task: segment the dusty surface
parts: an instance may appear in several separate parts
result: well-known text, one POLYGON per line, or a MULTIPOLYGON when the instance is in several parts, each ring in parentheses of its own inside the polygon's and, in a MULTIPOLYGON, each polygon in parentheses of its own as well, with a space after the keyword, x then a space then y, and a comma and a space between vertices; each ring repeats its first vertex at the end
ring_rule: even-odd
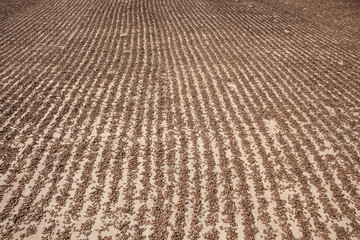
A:
POLYGON ((334 0, 328 1, 288 0, 193 0, 135 0, 21 1, 0 0, 0 239, 230 239, 360 239, 360 104, 359 1, 334 0))

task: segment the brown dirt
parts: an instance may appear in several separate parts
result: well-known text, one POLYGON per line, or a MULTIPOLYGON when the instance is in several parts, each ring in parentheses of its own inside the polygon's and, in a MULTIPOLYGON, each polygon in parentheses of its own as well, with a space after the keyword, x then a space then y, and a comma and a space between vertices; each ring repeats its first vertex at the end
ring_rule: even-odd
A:
POLYGON ((358 1, 340 0, 323 1, 295 0, 199 0, 191 1, 169 0, 106 0, 52 1, 48 0, 18 1, 0 0, 0 239, 356 239, 360 239, 360 36, 359 32, 360 8, 358 1))

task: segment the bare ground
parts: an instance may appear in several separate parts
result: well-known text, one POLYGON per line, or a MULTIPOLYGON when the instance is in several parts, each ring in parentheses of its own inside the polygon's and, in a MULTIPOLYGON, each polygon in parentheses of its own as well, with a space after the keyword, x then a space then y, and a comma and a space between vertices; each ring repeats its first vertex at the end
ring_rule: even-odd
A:
POLYGON ((18 1, 0 0, 0 239, 298 239, 360 239, 360 36, 359 32, 360 6, 357 0, 310 1, 306 0, 197 0, 191 1, 169 0, 103 0, 54 1, 46 0, 18 1))

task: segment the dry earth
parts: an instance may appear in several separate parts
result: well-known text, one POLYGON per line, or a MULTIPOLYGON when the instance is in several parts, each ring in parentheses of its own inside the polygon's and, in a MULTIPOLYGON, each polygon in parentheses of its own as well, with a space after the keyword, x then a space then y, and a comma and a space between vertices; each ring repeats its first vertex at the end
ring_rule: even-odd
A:
POLYGON ((356 0, 236 0, 17 0, 0 0, 0 239, 303 239, 360 239, 360 173, 360 3, 356 0))

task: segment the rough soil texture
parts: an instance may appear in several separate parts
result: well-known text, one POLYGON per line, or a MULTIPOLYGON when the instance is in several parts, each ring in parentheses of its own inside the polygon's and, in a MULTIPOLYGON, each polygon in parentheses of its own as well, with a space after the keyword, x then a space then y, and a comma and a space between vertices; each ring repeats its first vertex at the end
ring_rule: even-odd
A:
POLYGON ((101 0, 45 0, 21 1, 0 0, 0 239, 360 239, 360 36, 359 32, 360 6, 357 0, 291 0, 287 1, 277 0, 101 0))

